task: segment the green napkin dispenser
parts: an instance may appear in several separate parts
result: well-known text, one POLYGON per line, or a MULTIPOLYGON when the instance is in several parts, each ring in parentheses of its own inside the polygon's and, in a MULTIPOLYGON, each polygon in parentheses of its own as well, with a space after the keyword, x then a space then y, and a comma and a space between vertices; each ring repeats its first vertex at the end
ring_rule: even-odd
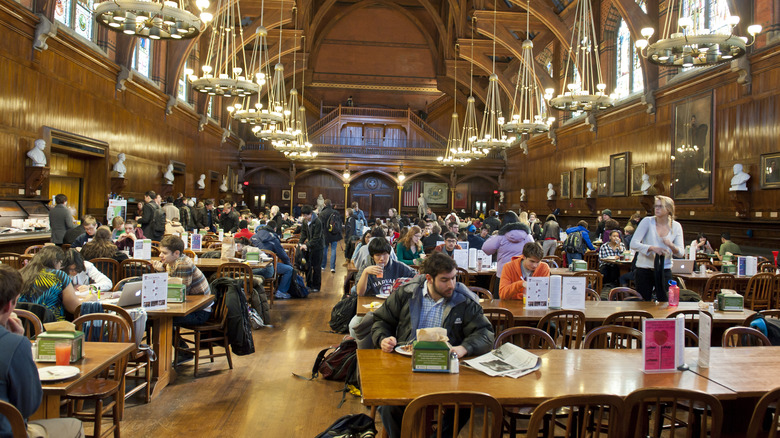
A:
POLYGON ((37 339, 37 356, 36 360, 40 362, 56 362, 55 344, 59 341, 71 341, 71 363, 78 361, 83 357, 83 347, 85 335, 82 331, 64 332, 49 331, 38 334, 37 339))
POLYGON ((170 303, 181 303, 186 301, 186 286, 182 284, 170 284, 169 282, 167 290, 167 301, 170 303))
POLYGON ((736 294, 728 294, 720 293, 717 295, 718 303, 718 310, 723 311, 743 311, 744 307, 744 299, 742 295, 736 294))
POLYGON ((737 271, 737 267, 735 264, 729 263, 727 264, 723 264, 721 268, 721 272, 724 273, 733 274, 731 275, 736 275, 737 271))
POLYGON ((588 269, 587 262, 583 260, 574 260, 571 262, 572 270, 573 271, 577 272, 581 271, 584 271, 588 269))
POLYGON ((412 370, 415 372, 436 372, 449 373, 450 365, 450 348, 446 342, 439 342, 419 341, 414 343, 412 358, 412 370))

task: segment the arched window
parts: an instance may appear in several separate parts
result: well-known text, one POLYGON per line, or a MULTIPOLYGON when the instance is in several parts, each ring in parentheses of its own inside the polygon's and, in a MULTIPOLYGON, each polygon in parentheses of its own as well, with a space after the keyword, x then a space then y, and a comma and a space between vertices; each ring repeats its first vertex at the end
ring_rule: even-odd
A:
POLYGON ((149 78, 151 73, 151 58, 152 48, 151 41, 146 38, 138 38, 135 50, 134 50, 131 64, 133 69, 145 77, 149 78))
POLYGON ((626 21, 621 19, 617 34, 616 47, 616 86, 615 93, 621 97, 643 90, 644 87, 640 59, 631 37, 626 21))
POLYGON ((189 85, 186 73, 185 72, 189 66, 189 59, 188 59, 182 69, 182 71, 178 81, 177 98, 183 101, 188 102, 188 93, 190 85, 189 85))
POLYGON ((682 16, 689 17, 693 20, 693 27, 697 30, 708 29, 712 32, 724 31, 729 29, 727 19, 731 14, 726 0, 682 0, 682 16))
POLYGON ((75 30, 77 34, 91 41, 94 36, 94 27, 95 23, 92 15, 94 0, 56 0, 55 4, 54 19, 75 30))

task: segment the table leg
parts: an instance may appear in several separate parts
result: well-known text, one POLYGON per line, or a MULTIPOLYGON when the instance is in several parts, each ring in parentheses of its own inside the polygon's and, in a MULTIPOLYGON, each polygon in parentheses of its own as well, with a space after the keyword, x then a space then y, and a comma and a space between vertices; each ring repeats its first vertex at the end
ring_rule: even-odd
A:
POLYGON ((41 404, 36 412, 29 417, 29 420, 35 420, 59 418, 60 416, 60 410, 61 396, 52 394, 44 394, 41 404))
POLYGON ((154 386, 151 396, 153 398, 159 395, 165 386, 176 378, 176 374, 172 367, 173 353, 173 328, 172 317, 161 316, 153 319, 152 332, 152 347, 157 355, 157 361, 152 362, 152 378, 154 386))

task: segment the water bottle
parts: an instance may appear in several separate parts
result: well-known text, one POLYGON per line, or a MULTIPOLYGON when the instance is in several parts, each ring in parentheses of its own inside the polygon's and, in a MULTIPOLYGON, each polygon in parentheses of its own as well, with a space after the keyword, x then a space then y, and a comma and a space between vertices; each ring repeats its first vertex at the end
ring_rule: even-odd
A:
POLYGON ((668 303, 669 307, 677 307, 679 304, 679 299, 680 293, 679 288, 675 280, 669 280, 668 297, 668 303))

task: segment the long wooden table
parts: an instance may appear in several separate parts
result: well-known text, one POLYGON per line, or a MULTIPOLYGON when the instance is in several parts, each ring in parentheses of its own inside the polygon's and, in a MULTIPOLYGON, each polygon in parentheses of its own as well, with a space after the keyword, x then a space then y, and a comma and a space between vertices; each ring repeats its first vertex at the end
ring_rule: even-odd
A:
POLYGON ((173 355, 173 318, 185 316, 193 312, 204 308, 215 300, 213 295, 187 295, 185 303, 168 303, 167 309, 148 311, 147 315, 152 323, 152 334, 151 345, 157 355, 157 360, 152 363, 152 378, 154 386, 151 394, 152 398, 158 396, 165 387, 177 377, 172 365, 173 355))
MULTIPOLYGON (((136 348, 135 343, 95 342, 84 342, 84 358, 70 365, 80 369, 80 374, 72 378, 55 382, 42 382, 43 392, 43 399, 40 407, 29 419, 47 419, 60 417, 60 406, 62 397, 77 385, 101 372, 118 360, 122 355, 127 355, 136 348)), ((37 362, 36 365, 38 369, 54 366, 54 362, 37 362)))

